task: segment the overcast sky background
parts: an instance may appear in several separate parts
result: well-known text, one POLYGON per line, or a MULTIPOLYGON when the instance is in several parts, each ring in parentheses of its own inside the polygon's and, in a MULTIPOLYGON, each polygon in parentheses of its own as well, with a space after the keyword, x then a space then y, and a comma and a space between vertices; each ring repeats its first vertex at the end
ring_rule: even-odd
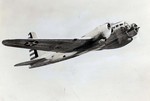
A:
POLYGON ((141 27, 137 38, 131 43, 123 48, 112 50, 107 50, 96 52, 91 52, 75 58, 58 63, 34 69, 28 69, 28 67, 22 67, 14 68, 13 65, 17 63, 29 60, 29 55, 28 50, 6 47, 1 44, 0 45, 0 101, 150 101, 150 30, 150 0, 0 0, 0 41, 10 38, 27 38, 27 34, 31 31, 36 32, 39 38, 72 38, 81 36, 92 30, 99 25, 107 22, 128 21, 137 23, 141 27))

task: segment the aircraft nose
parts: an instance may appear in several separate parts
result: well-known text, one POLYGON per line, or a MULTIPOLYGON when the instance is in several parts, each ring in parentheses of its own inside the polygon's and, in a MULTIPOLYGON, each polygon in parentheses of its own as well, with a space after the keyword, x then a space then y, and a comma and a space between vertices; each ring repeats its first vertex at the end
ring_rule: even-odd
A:
POLYGON ((138 31, 140 27, 137 26, 137 24, 133 23, 130 25, 130 29, 127 31, 128 37, 135 37, 133 36, 137 35, 138 31))
POLYGON ((138 27, 138 25, 134 23, 130 25, 132 26, 130 27, 132 27, 137 33, 140 27, 138 27))

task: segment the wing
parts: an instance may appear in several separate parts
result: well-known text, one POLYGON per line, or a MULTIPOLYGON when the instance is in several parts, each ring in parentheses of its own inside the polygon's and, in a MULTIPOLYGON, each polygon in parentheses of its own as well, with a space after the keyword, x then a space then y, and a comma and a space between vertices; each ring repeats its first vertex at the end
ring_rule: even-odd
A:
POLYGON ((79 47, 80 47, 88 42, 91 39, 13 39, 9 40, 4 40, 2 43, 7 46, 16 47, 29 49, 33 49, 46 51, 61 52, 70 52, 79 47))

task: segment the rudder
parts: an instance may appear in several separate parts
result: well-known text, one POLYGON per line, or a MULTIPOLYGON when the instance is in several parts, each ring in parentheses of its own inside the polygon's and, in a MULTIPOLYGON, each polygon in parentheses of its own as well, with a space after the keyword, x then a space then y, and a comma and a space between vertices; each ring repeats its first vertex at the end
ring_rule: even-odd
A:
MULTIPOLYGON (((38 59, 37 58, 42 56, 44 54, 48 52, 36 50, 32 49, 29 50, 30 60, 38 59)), ((30 32, 28 35, 28 39, 37 39, 37 36, 35 32, 30 32)))

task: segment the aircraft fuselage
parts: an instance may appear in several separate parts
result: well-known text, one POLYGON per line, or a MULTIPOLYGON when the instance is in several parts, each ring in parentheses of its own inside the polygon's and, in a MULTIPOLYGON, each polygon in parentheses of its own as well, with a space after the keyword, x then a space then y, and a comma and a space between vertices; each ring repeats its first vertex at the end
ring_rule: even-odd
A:
MULTIPOLYGON (((75 57, 88 52, 91 51, 95 50, 95 51, 107 49, 113 49, 122 47, 126 45, 132 41, 134 36, 138 33, 138 31, 139 27, 134 23, 133 23, 129 25, 128 23, 121 21, 123 22, 111 23, 106 23, 97 27, 93 30, 85 35, 78 39, 78 38, 73 40, 73 42, 75 42, 82 39, 86 39, 89 40, 84 43, 84 44, 77 46, 79 47, 72 48, 64 52, 57 52, 51 55, 52 54, 47 54, 43 55, 40 57, 36 58, 36 60, 33 60, 21 63, 16 65, 17 66, 26 65, 30 64, 31 66, 30 68, 38 67, 41 66, 54 63, 57 62, 75 57)), ((6 40, 8 41, 3 41, 3 44, 8 46, 12 46, 16 47, 15 43, 19 41, 17 40, 6 40)), ((26 46, 29 44, 32 50, 32 43, 28 43, 32 41, 28 41, 26 46)), ((38 42, 38 40, 33 41, 36 42, 34 45, 38 44, 38 42)), ((56 49, 55 49, 56 51, 58 50, 56 49)), ((23 46, 18 46, 21 47, 23 46)), ((21 42, 20 40, 19 42, 21 42)), ((56 46, 55 48, 57 48, 56 46)))

